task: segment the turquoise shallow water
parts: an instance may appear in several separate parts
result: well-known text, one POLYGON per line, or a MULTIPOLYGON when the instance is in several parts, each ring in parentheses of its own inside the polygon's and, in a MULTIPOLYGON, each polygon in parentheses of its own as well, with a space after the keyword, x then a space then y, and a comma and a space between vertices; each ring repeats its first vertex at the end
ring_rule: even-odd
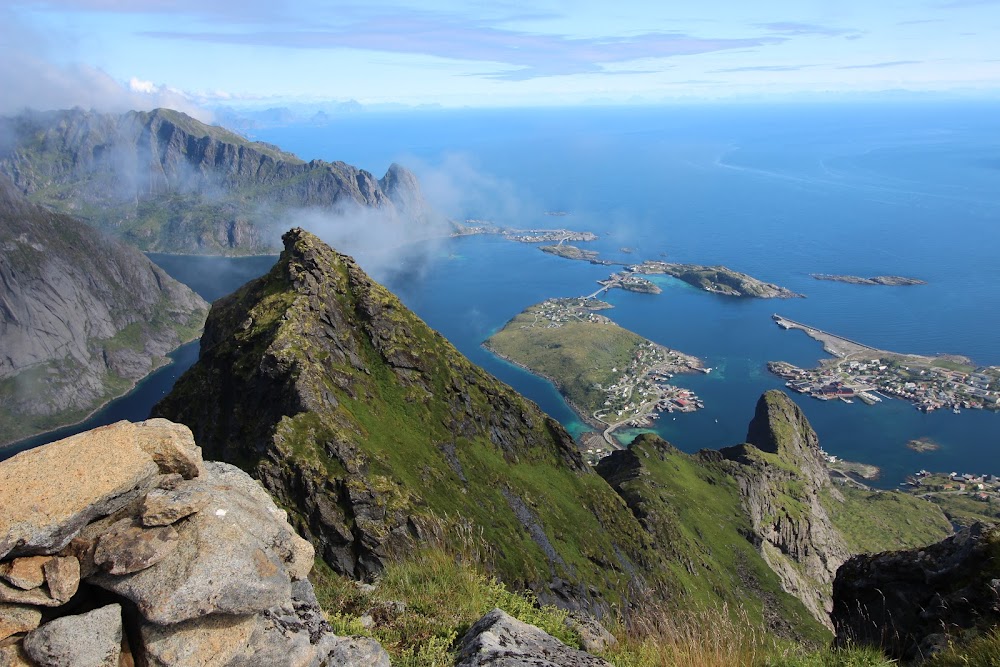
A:
MULTIPOLYGON (((714 372, 679 379, 705 399, 706 410, 658 422, 659 433, 686 451, 741 442, 759 394, 783 384, 765 370, 768 359, 811 366, 824 356, 820 345, 799 332, 783 332, 769 320, 773 312, 879 347, 902 352, 964 354, 981 364, 1000 364, 1000 223, 1000 108, 994 105, 927 104, 920 106, 871 105, 447 112, 359 116, 340 119, 328 127, 269 129, 258 136, 306 158, 342 159, 381 175, 393 159, 414 167, 427 189, 455 218, 486 218, 514 227, 561 226, 592 230, 602 237, 591 246, 608 258, 637 261, 645 258, 727 265, 809 295, 793 301, 739 300, 711 295, 664 278, 661 296, 613 291, 610 318, 658 342, 703 357, 714 372), (866 287, 811 280, 810 272, 908 275, 926 279, 929 285, 908 288, 866 287), (544 211, 568 211, 565 217, 545 216, 544 211)), ((533 247, 485 236, 428 244, 407 255, 406 266, 368 265, 403 301, 477 363, 530 397, 576 433, 583 427, 549 384, 485 352, 480 343, 522 309, 547 297, 589 294, 610 269, 545 255, 533 247)), ((893 486, 916 468, 1000 473, 1000 415, 986 412, 922 414, 897 399, 878 405, 827 403, 796 396, 829 452, 883 467, 882 485, 893 486), (930 437, 942 445, 938 452, 916 454, 903 445, 915 437, 930 437)), ((238 260, 153 256, 170 272, 213 299, 268 268, 273 258, 238 260)))

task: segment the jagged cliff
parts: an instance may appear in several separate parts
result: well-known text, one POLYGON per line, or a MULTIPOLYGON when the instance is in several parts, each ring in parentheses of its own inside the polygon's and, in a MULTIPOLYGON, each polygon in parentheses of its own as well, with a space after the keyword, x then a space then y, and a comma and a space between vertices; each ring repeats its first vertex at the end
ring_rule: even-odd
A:
POLYGON ((760 398, 748 430, 747 443, 720 450, 739 487, 743 506, 750 522, 752 540, 768 565, 780 577, 783 589, 803 601, 817 620, 832 628, 829 616, 832 606, 831 587, 838 568, 854 553, 921 546, 943 538, 951 532, 950 525, 936 505, 896 492, 868 492, 849 487, 834 487, 824 464, 817 435, 798 406, 783 392, 771 389, 760 398))
POLYGON ((741 488, 718 452, 706 450, 695 455, 685 454, 654 435, 640 435, 627 449, 616 451, 599 462, 596 470, 621 496, 662 553, 673 563, 678 586, 674 593, 688 605, 709 607, 724 602, 731 608, 740 610, 756 624, 761 622, 772 631, 782 635, 795 635, 816 639, 822 635, 808 621, 810 612, 796 599, 783 591, 782 582, 756 550, 753 525, 741 502, 741 488))
POLYGON ((51 112, 30 112, 0 120, 0 136, 10 139, 0 149, 0 171, 33 201, 79 217, 148 251, 223 254, 258 253, 273 249, 278 233, 271 226, 291 210, 312 208, 349 213, 354 208, 368 208, 402 224, 428 225, 433 217, 412 174, 399 165, 392 165, 382 180, 342 162, 304 161, 269 144, 249 141, 223 128, 206 125, 180 112, 164 109, 114 115, 75 110, 51 112))
POLYGON ((834 526, 821 500, 821 493, 826 492, 836 500, 844 500, 839 491, 833 488, 819 451, 818 438, 799 408, 781 391, 769 391, 760 399, 748 430, 747 444, 721 450, 724 457, 737 463, 733 468, 760 552, 771 567, 781 577, 784 588, 804 601, 817 619, 826 619, 831 608, 830 587, 837 569, 850 555, 846 542, 834 526))
POLYGON ((188 288, 170 278, 137 250, 108 238, 71 217, 53 213, 27 201, 5 176, 0 175, 0 394, 0 444, 80 419, 104 402, 124 392, 163 361, 165 354, 183 342, 197 337, 209 306, 188 288))

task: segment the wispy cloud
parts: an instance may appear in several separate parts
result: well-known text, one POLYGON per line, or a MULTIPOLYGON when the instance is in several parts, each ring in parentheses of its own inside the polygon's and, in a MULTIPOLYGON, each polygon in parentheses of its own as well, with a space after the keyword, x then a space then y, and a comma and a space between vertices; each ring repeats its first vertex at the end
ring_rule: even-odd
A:
POLYGON ((991 5, 1000 5, 1000 0, 950 0, 949 2, 937 3, 935 6, 939 8, 944 8, 948 9, 957 8, 975 7, 991 5))
POLYGON ((784 37, 718 38, 697 36, 681 32, 654 32, 625 36, 574 37, 562 34, 547 34, 510 29, 497 22, 438 12, 400 10, 391 15, 359 16, 338 25, 293 29, 230 31, 150 31, 142 34, 162 39, 301 49, 354 49, 430 56, 462 61, 485 62, 506 65, 514 69, 486 73, 490 79, 519 80, 550 76, 586 73, 605 73, 604 65, 648 58, 662 58, 760 46, 785 41, 784 37))
POLYGON ((862 35, 862 30, 839 28, 812 23, 792 22, 770 22, 756 24, 757 27, 777 34, 789 36, 828 36, 832 37, 843 36, 851 37, 862 35))
POLYGON ((99 111, 118 112, 134 109, 145 110, 157 107, 168 107, 184 111, 204 120, 210 120, 211 116, 186 94, 170 87, 134 79, 126 85, 99 68, 83 64, 59 64, 47 57, 50 45, 47 39, 19 21, 11 13, 0 10, 0 43, 4 49, 4 56, 0 60, 0 114, 16 113, 26 108, 46 110, 78 106, 99 111))
POLYGON ((711 70, 707 73, 727 73, 750 72, 776 72, 797 71, 815 66, 813 65, 761 65, 759 66, 745 66, 730 68, 711 70))
POLYGON ((925 61, 909 60, 901 60, 897 61, 890 61, 864 64, 840 66, 836 69, 846 70, 855 69, 869 69, 888 68, 906 65, 916 64, 920 64, 925 61))

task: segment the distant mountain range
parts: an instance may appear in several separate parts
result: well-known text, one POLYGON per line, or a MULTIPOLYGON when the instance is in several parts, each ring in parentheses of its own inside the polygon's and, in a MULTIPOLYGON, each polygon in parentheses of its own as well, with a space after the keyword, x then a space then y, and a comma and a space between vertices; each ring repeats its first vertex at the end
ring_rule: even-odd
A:
POLYGON ((205 124, 179 112, 165 109, 112 115, 76 110, 25 113, 0 120, 0 169, 31 201, 79 218, 146 251, 209 254, 256 254, 276 250, 288 213, 307 208, 344 214, 359 208, 372 210, 398 224, 425 224, 434 214, 425 202, 416 179, 404 168, 393 163, 383 179, 342 162, 304 161, 269 144, 249 140, 229 130, 205 124))

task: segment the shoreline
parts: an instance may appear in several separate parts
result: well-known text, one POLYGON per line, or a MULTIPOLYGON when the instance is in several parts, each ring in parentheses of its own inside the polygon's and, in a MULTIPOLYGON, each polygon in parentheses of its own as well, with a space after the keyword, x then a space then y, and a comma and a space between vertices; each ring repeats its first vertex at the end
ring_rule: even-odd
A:
MULTIPOLYGON (((485 341, 480 345, 496 357, 522 370, 551 383, 564 402, 579 419, 593 430, 589 432, 599 435, 612 449, 624 449, 628 447, 616 439, 613 432, 628 425, 632 422, 647 419, 658 413, 653 402, 654 407, 629 417, 613 424, 599 420, 591 415, 586 414, 570 399, 564 394, 560 383, 550 376, 530 368, 512 359, 493 349, 485 341)), ((700 368, 689 365, 687 373, 695 373, 700 368)), ((691 358, 701 364, 701 360, 690 355, 683 355, 691 358)), ((654 367, 647 370, 646 374, 655 371, 654 367)), ((663 345, 655 344, 665 350, 670 350, 663 345)), ((638 427, 656 430, 651 427, 638 427)))
POLYGON ((547 375, 532 369, 514 360, 493 349, 484 341, 480 345, 496 357, 536 377, 542 378, 553 385, 560 397, 577 417, 591 428, 601 430, 608 425, 602 422, 598 422, 590 416, 584 414, 579 407, 574 403, 564 394, 560 384, 553 378, 547 375))
POLYGON ((7 451, 16 448, 25 442, 35 438, 43 437, 61 430, 76 427, 91 419, 114 402, 127 396, 133 392, 157 371, 176 363, 170 356, 182 347, 193 342, 200 340, 203 330, 199 335, 182 342, 167 352, 164 356, 160 357, 161 363, 150 368, 149 372, 134 381, 124 392, 106 399, 82 418, 50 428, 46 430, 4 443, 0 443, 0 457, 4 457, 7 451))

